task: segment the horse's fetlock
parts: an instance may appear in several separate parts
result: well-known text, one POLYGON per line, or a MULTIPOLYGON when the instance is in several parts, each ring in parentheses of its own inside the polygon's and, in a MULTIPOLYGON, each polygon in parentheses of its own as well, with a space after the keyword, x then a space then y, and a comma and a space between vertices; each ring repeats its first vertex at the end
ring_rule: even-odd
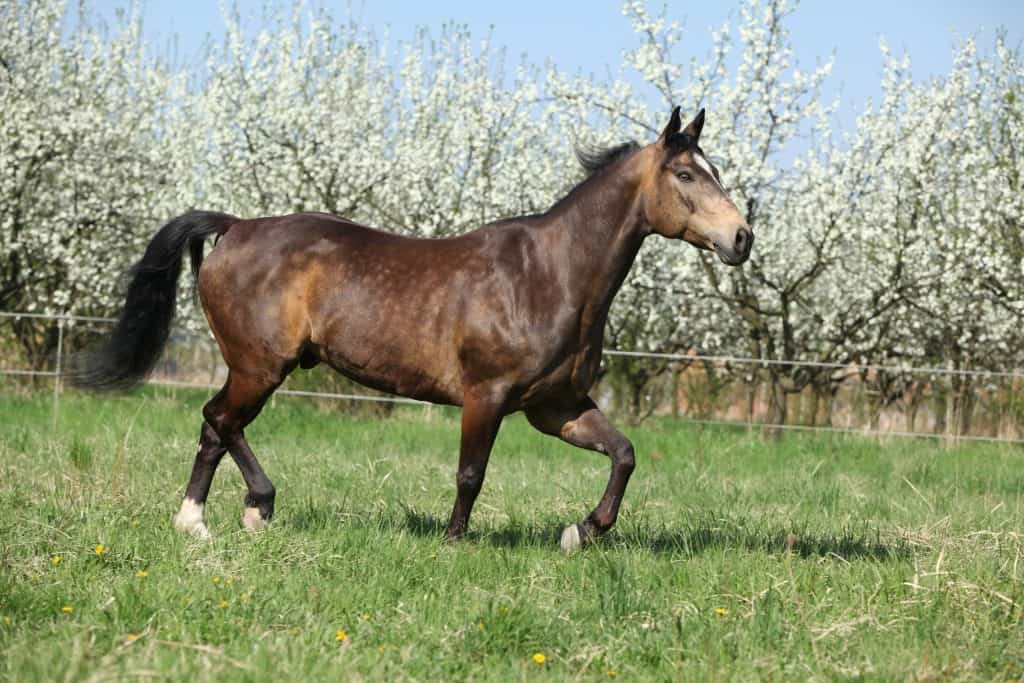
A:
POLYGON ((608 512, 600 512, 594 514, 587 520, 582 525, 591 537, 596 537, 604 534, 614 526, 617 517, 608 512))
POLYGON ((271 484, 270 486, 259 488, 254 488, 246 495, 245 502, 246 506, 251 507, 259 507, 261 510, 268 509, 272 511, 274 502, 276 495, 276 490, 271 484))

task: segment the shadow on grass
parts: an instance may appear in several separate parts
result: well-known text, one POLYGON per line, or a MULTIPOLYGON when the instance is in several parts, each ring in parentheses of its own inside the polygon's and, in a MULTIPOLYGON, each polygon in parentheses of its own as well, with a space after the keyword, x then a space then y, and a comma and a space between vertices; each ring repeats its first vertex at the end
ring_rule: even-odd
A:
POLYGON ((839 531, 801 529, 796 531, 778 528, 727 526, 720 524, 699 524, 676 530, 665 529, 657 531, 636 529, 622 533, 619 537, 624 545, 645 548, 652 552, 693 556, 712 550, 737 549, 768 553, 783 553, 789 550, 799 557, 834 557, 842 559, 869 559, 884 561, 905 559, 912 555, 911 547, 904 539, 898 538, 885 542, 877 530, 843 529, 839 531), (791 547, 788 539, 791 534, 796 537, 791 547))
MULTIPOLYGON (((557 547, 562 529, 556 523, 541 527, 516 523, 510 523, 499 529, 470 529, 463 541, 473 543, 484 543, 499 547, 513 548, 532 545, 536 546, 557 547)), ((417 536, 443 538, 447 527, 447 522, 434 515, 419 512, 409 508, 404 508, 402 522, 386 518, 382 519, 382 525, 403 528, 417 536)))
MULTIPOLYGON (((842 559, 870 559, 878 561, 895 561, 911 557, 912 549, 906 540, 899 537, 883 538, 881 530, 867 524, 834 528, 815 520, 784 522, 778 520, 728 512, 705 512, 690 516, 676 526, 656 526, 627 520, 598 542, 605 548, 689 557, 722 550, 743 550, 770 554, 790 552, 801 557, 834 557, 842 559)), ((406 532, 418 537, 442 541, 447 524, 446 519, 405 506, 364 515, 345 513, 346 504, 320 505, 305 502, 290 513, 288 524, 298 529, 307 530, 359 526, 406 532)), ((537 547, 557 550, 564 521, 536 522, 510 521, 499 527, 476 526, 468 532, 465 542, 483 544, 503 548, 537 547)))
MULTIPOLYGON (((912 556, 911 546, 903 539, 883 540, 880 531, 866 526, 861 528, 843 528, 837 531, 811 528, 804 523, 786 527, 748 517, 715 518, 709 516, 693 520, 678 528, 629 527, 612 531, 599 542, 606 547, 617 547, 659 554, 694 556, 710 551, 736 549, 769 553, 782 553, 790 549, 796 555, 802 557, 836 557, 842 559, 871 559, 879 561, 900 560, 912 556)), ((500 528, 470 531, 466 541, 510 548, 532 546, 558 548, 562 525, 558 523, 538 524, 511 522, 500 528)), ((380 519, 381 526, 404 529, 417 536, 442 539, 446 526, 445 520, 406 507, 401 518, 386 515, 380 519)))

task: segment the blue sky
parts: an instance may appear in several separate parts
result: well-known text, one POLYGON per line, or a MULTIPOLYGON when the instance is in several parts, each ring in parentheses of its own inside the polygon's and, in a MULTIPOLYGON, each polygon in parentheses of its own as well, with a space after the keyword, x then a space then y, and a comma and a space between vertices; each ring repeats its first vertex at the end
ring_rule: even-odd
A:
MULTIPOLYGON (((884 36, 895 53, 910 52, 913 73, 920 78, 943 73, 951 67, 951 47, 956 36, 978 35, 982 48, 991 46, 996 28, 1006 27, 1013 44, 1024 39, 1024 1, 1001 0, 918 2, 863 0, 856 3, 819 0, 804 0, 788 22, 797 59, 806 67, 836 51, 836 63, 827 93, 842 93, 844 126, 850 124, 857 104, 878 93, 880 76, 879 36, 884 36)), ((519 0, 500 2, 464 0, 433 0, 429 2, 403 2, 399 0, 325 1, 339 19, 351 13, 382 34, 386 27, 394 40, 408 39, 418 25, 433 28, 452 20, 469 25, 474 36, 483 38, 491 30, 494 44, 506 46, 512 58, 525 53, 532 62, 552 60, 564 70, 603 75, 607 69, 617 70, 623 52, 637 43, 617 0, 519 0)), ((224 26, 217 0, 150 0, 142 4, 146 36, 157 47, 166 46, 170 36, 177 34, 180 53, 188 54, 198 49, 208 35, 218 38, 224 26)), ((737 10, 734 2, 667 2, 671 16, 685 20, 690 53, 703 55, 710 44, 710 31, 737 10)), ((125 2, 97 0, 89 4, 108 19, 125 2)), ((261 1, 237 0, 242 16, 259 14, 261 1)), ((656 0, 649 5, 654 12, 662 5, 656 0)))

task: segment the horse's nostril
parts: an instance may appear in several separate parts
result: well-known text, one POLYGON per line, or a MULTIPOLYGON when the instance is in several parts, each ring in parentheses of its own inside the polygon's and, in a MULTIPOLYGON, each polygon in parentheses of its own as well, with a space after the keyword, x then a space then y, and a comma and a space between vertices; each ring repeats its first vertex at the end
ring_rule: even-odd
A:
POLYGON ((752 233, 747 229, 741 228, 737 230, 735 240, 735 250, 741 253, 745 252, 749 247, 752 240, 752 233))

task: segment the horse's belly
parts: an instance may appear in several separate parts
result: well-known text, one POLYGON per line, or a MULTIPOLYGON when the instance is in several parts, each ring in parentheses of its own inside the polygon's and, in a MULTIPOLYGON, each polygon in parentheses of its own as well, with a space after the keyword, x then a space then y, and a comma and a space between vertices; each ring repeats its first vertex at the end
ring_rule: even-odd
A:
POLYGON ((323 361, 345 376, 369 388, 414 399, 436 403, 462 405, 461 386, 436 359, 423 359, 419 354, 406 349, 396 348, 379 340, 365 340, 361 343, 348 345, 344 348, 331 347, 321 348, 318 354, 323 361))

